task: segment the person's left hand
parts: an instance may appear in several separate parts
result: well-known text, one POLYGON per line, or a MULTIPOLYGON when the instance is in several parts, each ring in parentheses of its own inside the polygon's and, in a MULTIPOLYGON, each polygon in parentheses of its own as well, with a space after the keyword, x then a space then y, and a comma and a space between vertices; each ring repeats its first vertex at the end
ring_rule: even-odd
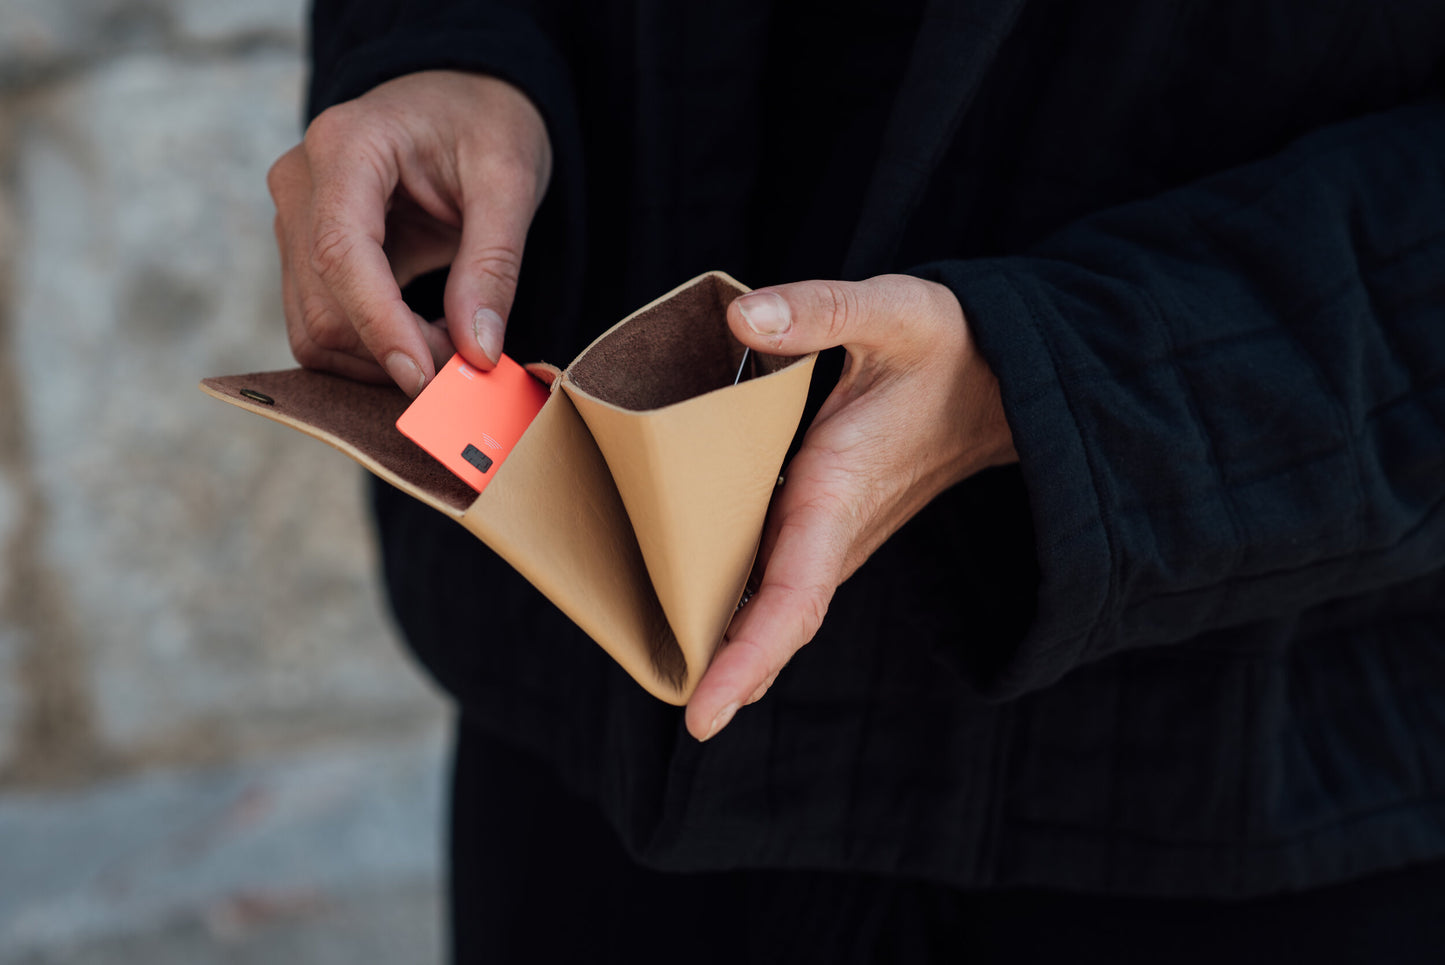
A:
POLYGON ((808 431, 770 508, 758 560, 759 589, 732 620, 724 641, 687 706, 687 728, 699 740, 708 740, 726 726, 740 706, 760 698, 789 659, 817 633, 835 590, 892 534, 939 493, 983 468, 1017 460, 994 375, 977 350, 958 301, 947 287, 910 276, 884 275, 861 282, 811 281, 762 289, 736 298, 727 311, 732 332, 753 351, 792 356, 841 345, 848 351, 843 374, 808 431))

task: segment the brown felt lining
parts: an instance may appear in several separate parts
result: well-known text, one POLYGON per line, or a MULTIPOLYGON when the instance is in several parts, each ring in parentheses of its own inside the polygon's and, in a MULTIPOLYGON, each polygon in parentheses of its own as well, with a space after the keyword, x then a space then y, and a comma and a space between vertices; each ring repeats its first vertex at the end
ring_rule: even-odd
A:
MULTIPOLYGON (((602 621, 603 643, 654 695, 679 704, 691 693, 688 662, 663 615, 608 470, 566 393, 551 399, 552 433, 520 442, 512 455, 533 469, 509 488, 500 474, 482 498, 394 428, 395 421, 411 400, 396 387, 363 384, 319 372, 296 369, 203 380, 207 393, 323 440, 370 468, 377 475, 466 524, 584 625, 589 611, 624 609, 621 618, 602 621), (559 486, 593 486, 595 499, 528 500, 530 482, 561 476, 559 486), (575 533, 588 534, 575 549, 586 556, 582 566, 557 567, 546 547, 569 546, 575 533), (536 523, 538 513, 549 513, 552 524, 541 548, 502 523, 516 519, 526 528, 549 529, 536 523), (615 589, 615 580, 596 580, 596 555, 604 568, 621 565, 632 588, 615 589), (640 643, 651 658, 651 669, 629 658, 640 643), (586 595, 597 586, 608 586, 606 604, 586 595), (568 511, 592 515, 581 521, 568 517, 568 511), (573 440, 563 429, 582 435, 573 440), (578 454, 584 440, 591 448, 578 454), (551 449, 561 439, 561 452, 551 449)), ((723 275, 705 275, 631 317, 596 342, 575 361, 566 377, 594 399, 632 411, 656 409, 732 385, 743 350, 726 326, 726 307, 744 288, 723 275)), ((770 375, 799 362, 798 358, 752 355, 743 379, 770 375)), ((557 374, 549 366, 539 377, 557 374)))
POLYGON ((397 387, 366 384, 315 371, 297 369, 205 379, 203 386, 256 413, 292 425, 345 451, 350 450, 460 514, 475 500, 477 493, 395 428, 395 422, 411 400, 397 387), (275 405, 264 405, 240 393, 246 388, 273 398, 275 405))
MULTIPOLYGON (((639 411, 663 407, 733 384, 744 350, 728 329, 725 310, 732 299, 746 290, 709 274, 664 301, 649 307, 595 343, 569 369, 569 377, 576 385, 594 397, 626 409, 639 411)), ((743 379, 773 373, 795 362, 797 357, 770 356, 752 352, 743 379)))

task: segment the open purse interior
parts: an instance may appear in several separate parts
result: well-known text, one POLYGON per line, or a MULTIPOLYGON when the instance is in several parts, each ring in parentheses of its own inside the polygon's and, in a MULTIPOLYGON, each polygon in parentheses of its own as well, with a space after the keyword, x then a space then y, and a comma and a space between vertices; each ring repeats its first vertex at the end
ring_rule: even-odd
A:
POLYGON ((394 428, 410 399, 395 386, 373 386, 303 369, 206 379, 202 389, 219 399, 326 441, 393 485, 462 523, 545 594, 650 692, 673 704, 685 703, 720 642, 750 573, 771 494, 805 402, 815 356, 789 358, 747 353, 728 330, 724 313, 733 297, 748 290, 723 273, 713 272, 695 278, 623 320, 592 343, 561 373, 549 365, 527 366, 553 388, 547 402, 480 496, 394 428))

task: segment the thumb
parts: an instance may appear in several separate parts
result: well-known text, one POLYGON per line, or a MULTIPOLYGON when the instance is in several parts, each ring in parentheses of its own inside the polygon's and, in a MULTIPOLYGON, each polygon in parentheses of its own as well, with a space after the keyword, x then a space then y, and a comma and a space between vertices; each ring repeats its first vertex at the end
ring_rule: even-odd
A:
POLYGON ((897 320, 926 309, 925 305, 909 305, 910 301, 919 301, 915 279, 905 276, 881 276, 858 282, 815 280, 769 287, 739 296, 729 305, 728 318, 733 333, 746 345, 771 354, 798 355, 842 345, 864 348, 877 347, 896 335, 897 320))
POLYGON ((462 230, 456 257, 452 264, 444 296, 444 305, 448 332, 455 347, 468 362, 484 370, 492 369, 502 354, 506 321, 513 303, 531 211, 530 207, 510 204, 499 198, 492 203, 476 201, 464 208, 462 230))

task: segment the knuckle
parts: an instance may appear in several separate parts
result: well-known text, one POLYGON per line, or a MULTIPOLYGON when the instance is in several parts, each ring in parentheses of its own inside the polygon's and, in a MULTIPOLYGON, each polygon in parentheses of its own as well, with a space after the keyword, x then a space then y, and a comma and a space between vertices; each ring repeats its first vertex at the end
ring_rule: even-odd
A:
POLYGON ((381 170, 387 167, 381 158, 396 155, 400 148, 398 139, 402 136, 396 124, 385 115, 356 101, 350 101, 333 106, 320 114, 308 125, 298 150, 298 161, 321 171, 334 170, 345 171, 354 169, 361 164, 370 164, 381 170))
POLYGON ((856 326, 860 313, 860 305, 855 287, 845 283, 825 282, 828 302, 827 335, 829 339, 838 343, 856 326))
POLYGON ((748 637, 744 637, 729 644, 729 648, 739 652, 745 658, 746 663, 754 667, 770 668, 775 661, 774 655, 761 641, 748 637))
POLYGON ((324 278, 333 279, 343 271, 356 244, 353 234, 345 225, 335 222, 324 222, 318 225, 309 252, 309 262, 314 272, 324 278))
POLYGON ((314 338, 319 331, 323 330, 329 320, 329 311, 325 303, 322 299, 312 296, 302 298, 299 318, 301 329, 307 337, 314 338))
MULTIPOLYGON (((870 512, 867 493, 854 492, 851 487, 847 493, 833 489, 822 489, 812 494, 805 505, 817 512, 819 518, 829 521, 829 531, 830 541, 841 540, 842 536, 833 534, 837 529, 846 532, 856 531, 868 517, 870 512)), ((803 521, 789 522, 805 533, 809 524, 803 521)))
MULTIPOLYGON (((745 657, 744 662, 750 671, 750 676, 758 682, 750 693, 760 696, 791 658, 796 651, 768 645, 759 641, 745 638, 728 645, 742 650, 745 657)), ((747 702, 752 703, 751 697, 747 702)))
POLYGON ((799 648, 810 642, 821 626, 827 614, 834 591, 833 587, 820 583, 780 583, 774 588, 784 594, 799 630, 795 640, 799 648))
POLYGON ((514 288, 520 278, 521 254, 508 246, 499 246, 480 248, 470 253, 465 268, 475 275, 485 276, 514 288))
POLYGON ((300 310, 300 322, 298 336, 320 351, 347 349, 353 340, 343 325, 338 324, 337 313, 328 300, 315 296, 302 299, 300 310))
POLYGON ((478 162, 480 183, 485 184, 489 192, 517 202, 532 200, 537 191, 538 177, 535 164, 529 162, 519 154, 508 152, 490 152, 478 162))
POLYGON ((307 127, 302 143, 306 153, 326 152, 356 136, 364 123, 365 111, 359 111, 354 101, 347 101, 329 107, 316 116, 307 127))
MULTIPOLYGON (((779 587, 787 596, 792 623, 796 629, 792 635, 792 645, 789 653, 783 656, 784 663, 793 653, 810 643, 822 625, 827 614, 833 593, 831 588, 820 584, 786 584, 779 587)), ((777 666, 770 666, 769 670, 776 670, 777 666)))
POLYGON ((822 625, 828 611, 832 593, 822 586, 811 586, 800 591, 802 609, 800 614, 805 632, 802 637, 800 646, 808 643, 822 625))
POLYGON ((361 312, 351 319, 341 331, 341 336, 345 339, 348 350, 368 350, 372 354, 381 356, 381 344, 395 341, 384 318, 379 316, 374 312, 361 312))
POLYGON ((283 197, 295 176, 299 164, 303 163, 297 155, 298 148, 292 148, 278 158, 269 168, 266 175, 266 182, 268 191, 274 202, 279 208, 283 202, 283 197))

